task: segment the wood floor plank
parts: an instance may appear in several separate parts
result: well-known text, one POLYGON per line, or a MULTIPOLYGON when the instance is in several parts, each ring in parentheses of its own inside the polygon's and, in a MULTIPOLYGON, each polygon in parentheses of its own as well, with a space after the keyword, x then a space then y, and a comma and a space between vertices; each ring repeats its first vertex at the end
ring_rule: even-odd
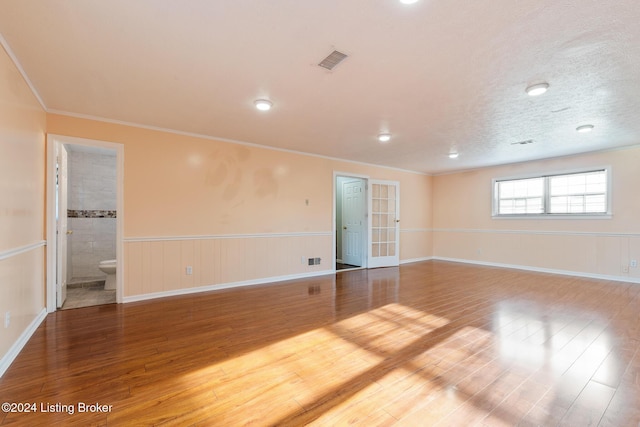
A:
POLYGON ((558 425, 636 426, 640 421, 640 285, 436 261, 427 261, 394 268, 347 271, 334 275, 138 302, 61 311, 49 314, 0 381, 0 401, 74 405, 75 412, 0 413, 0 425, 169 425, 173 426, 248 425, 437 425, 441 426, 558 425), (81 403, 112 405, 108 412, 77 411, 81 403))
POLYGON ((614 388, 598 383, 594 381, 590 381, 573 403, 567 413, 561 421, 561 423, 568 425, 594 426, 598 425, 615 392, 614 388))

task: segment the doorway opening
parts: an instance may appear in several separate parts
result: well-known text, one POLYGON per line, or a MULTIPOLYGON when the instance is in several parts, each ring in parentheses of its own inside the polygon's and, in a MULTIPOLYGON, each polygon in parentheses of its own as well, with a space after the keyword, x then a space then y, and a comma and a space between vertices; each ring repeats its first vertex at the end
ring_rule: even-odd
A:
POLYGON ((335 271, 340 271, 367 268, 367 239, 368 233, 367 210, 367 179, 362 177, 337 175, 334 182, 335 194, 335 238, 336 242, 335 249, 335 271))
POLYGON ((123 148, 121 144, 52 135, 47 138, 48 149, 47 220, 48 257, 47 266, 47 311, 122 302, 122 196, 123 148))
POLYGON ((334 172, 334 260, 335 271, 345 271, 357 269, 399 266, 400 256, 400 182, 394 181, 378 180, 363 176, 334 172))

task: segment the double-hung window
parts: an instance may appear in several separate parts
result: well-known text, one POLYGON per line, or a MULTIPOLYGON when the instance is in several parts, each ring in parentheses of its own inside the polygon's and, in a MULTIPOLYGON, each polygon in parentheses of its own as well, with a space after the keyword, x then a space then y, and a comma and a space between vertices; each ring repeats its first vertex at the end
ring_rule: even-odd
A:
POLYGON ((565 216, 603 216, 610 215, 609 174, 608 168, 597 169, 570 173, 537 176, 514 179, 494 179, 493 198, 493 217, 565 216))

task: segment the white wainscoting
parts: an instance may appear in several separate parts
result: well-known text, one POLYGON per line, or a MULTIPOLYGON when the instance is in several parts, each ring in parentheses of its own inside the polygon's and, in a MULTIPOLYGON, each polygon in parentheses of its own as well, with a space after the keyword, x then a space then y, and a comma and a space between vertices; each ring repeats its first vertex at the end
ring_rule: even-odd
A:
POLYGON ((0 376, 2 376, 22 349, 26 343, 46 316, 46 311, 44 301, 44 253, 45 241, 40 241, 0 252, 0 312, 2 320, 0 339, 0 376), (4 328, 4 321, 7 313, 11 313, 8 327, 4 328))
POLYGON ((433 254, 433 246, 432 229, 426 228, 408 228, 404 229, 400 228, 400 264, 422 261, 430 259, 433 254))
POLYGON ((607 232, 554 231, 467 229, 433 229, 434 247, 434 259, 438 259, 522 269, 630 282, 636 283, 640 282, 640 267, 631 267, 631 260, 640 260, 640 233, 607 232))
POLYGON ((332 232, 301 232, 297 233, 278 233, 193 236, 144 237, 124 239, 124 258, 125 278, 124 301, 129 301, 239 286, 331 273, 335 269, 332 264, 332 232), (307 258, 321 258, 320 265, 308 265, 307 258), (191 267, 192 274, 188 274, 187 267, 191 267))

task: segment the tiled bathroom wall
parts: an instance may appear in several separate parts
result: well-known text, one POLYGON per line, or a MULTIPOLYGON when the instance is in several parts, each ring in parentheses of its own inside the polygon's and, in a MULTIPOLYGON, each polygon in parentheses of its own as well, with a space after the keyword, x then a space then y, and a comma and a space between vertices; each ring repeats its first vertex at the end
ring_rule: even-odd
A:
POLYGON ((72 283, 106 276, 98 268, 99 261, 116 258, 116 156, 114 150, 69 146, 68 161, 68 229, 73 231, 68 240, 68 282, 72 283))

